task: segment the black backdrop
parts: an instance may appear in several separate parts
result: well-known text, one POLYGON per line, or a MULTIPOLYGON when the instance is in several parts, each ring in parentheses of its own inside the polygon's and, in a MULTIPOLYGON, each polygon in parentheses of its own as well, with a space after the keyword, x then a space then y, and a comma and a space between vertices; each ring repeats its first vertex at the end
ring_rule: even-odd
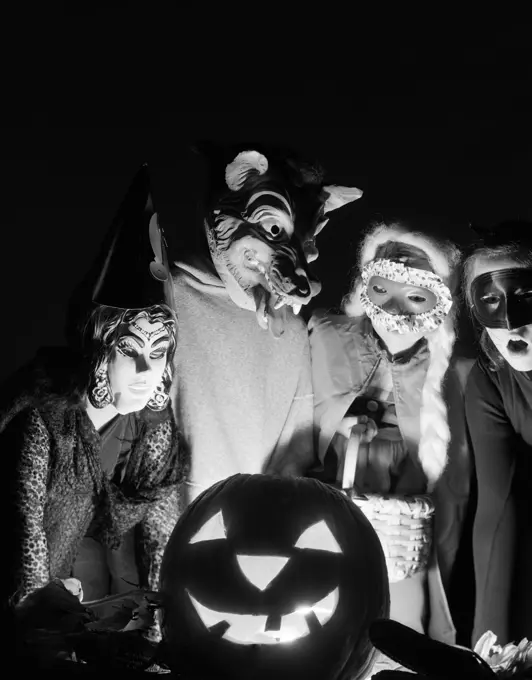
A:
MULTIPOLYGON (((458 39, 448 35, 435 47, 428 36, 422 47, 401 36, 392 45, 381 33, 379 49, 362 49, 337 58, 324 52, 319 69, 300 60, 260 71, 238 72, 219 44, 201 60, 190 46, 185 60, 179 42, 188 28, 182 24, 165 56, 149 62, 147 53, 158 55, 144 39, 141 26, 134 32, 121 18, 107 16, 105 21, 87 10, 84 17, 69 17, 68 31, 58 23, 52 40, 31 42, 30 79, 14 73, 5 90, 8 95, 1 114, 3 211, 0 280, 4 310, 0 379, 29 359, 40 345, 64 343, 64 315, 69 296, 91 263, 131 177, 142 162, 148 161, 154 170, 154 194, 174 253, 189 246, 198 223, 203 177, 201 164, 187 149, 196 138, 233 141, 254 139, 288 145, 323 162, 331 182, 357 185, 365 190, 364 198, 340 210, 319 238, 320 258, 315 265, 325 287, 312 306, 335 306, 346 291, 360 231, 375 216, 393 211, 405 217, 422 214, 445 219, 448 236, 467 244, 469 222, 492 223, 505 218, 532 218, 529 26, 517 21, 487 33, 479 29, 458 39)), ((468 325, 464 323, 465 350, 471 351, 468 325)), ((33 25, 32 41, 39 28, 33 25)))
MULTIPOLYGON (((331 183, 354 184, 365 190, 364 198, 340 210, 319 238, 320 257, 315 266, 325 286, 311 307, 336 305, 347 290, 360 230, 378 215, 398 214, 405 218, 427 214, 427 223, 444 222, 447 236, 466 246, 469 241, 468 222, 489 223, 518 217, 532 219, 531 190, 531 25, 520 19, 491 26, 489 32, 478 20, 464 27, 464 16, 451 16, 453 30, 440 26, 442 15, 415 17, 408 29, 390 19, 386 31, 382 17, 370 24, 345 16, 349 37, 336 40, 342 17, 323 7, 316 15, 324 22, 315 35, 301 27, 306 47, 288 52, 296 36, 278 37, 280 20, 266 39, 256 31, 268 14, 263 11, 247 34, 237 25, 221 25, 211 16, 212 7, 199 6, 204 15, 193 22, 183 15, 173 19, 141 16, 131 23, 131 11, 78 7, 53 17, 47 4, 44 19, 28 7, 16 23, 3 16, 8 57, 3 62, 0 112, 2 225, 0 247, 0 287, 2 298, 0 381, 29 359, 40 345, 63 344, 66 306, 73 291, 89 267, 134 172, 147 160, 153 169, 155 198, 174 254, 190 247, 198 222, 204 170, 188 147, 197 138, 224 141, 253 140, 288 145, 323 162, 331 183), (325 34, 343 48, 340 53, 322 42, 325 34), (267 58, 259 67, 257 55, 267 58)), ((462 643, 467 644, 472 594, 470 559, 467 549, 462 558, 462 579, 453 599, 459 603, 462 643)), ((474 354, 470 325, 462 318, 462 350, 474 354)))

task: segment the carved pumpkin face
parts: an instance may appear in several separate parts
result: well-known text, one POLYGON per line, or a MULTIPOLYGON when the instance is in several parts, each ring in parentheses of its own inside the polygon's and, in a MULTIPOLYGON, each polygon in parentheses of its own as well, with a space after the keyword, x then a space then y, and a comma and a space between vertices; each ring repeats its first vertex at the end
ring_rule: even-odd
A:
POLYGON ((386 569, 379 541, 370 524, 355 505, 334 489, 310 479, 285 479, 256 475, 236 475, 212 487, 191 505, 176 526, 166 550, 161 573, 161 591, 164 597, 163 632, 168 649, 175 659, 174 669, 188 672, 225 674, 230 677, 343 679, 356 677, 359 669, 366 668, 372 657, 372 647, 368 635, 369 626, 374 619, 387 614, 388 592, 386 569))

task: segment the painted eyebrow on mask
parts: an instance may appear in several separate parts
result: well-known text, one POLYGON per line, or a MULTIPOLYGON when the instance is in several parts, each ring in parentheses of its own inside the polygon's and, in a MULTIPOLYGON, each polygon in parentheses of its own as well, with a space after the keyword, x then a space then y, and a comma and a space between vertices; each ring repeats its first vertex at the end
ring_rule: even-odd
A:
POLYGON ((169 341, 169 335, 165 334, 165 335, 156 340, 152 345, 152 348, 154 348, 167 341, 169 341))
MULTIPOLYGON (((142 349, 145 347, 145 342, 140 336, 135 333, 131 331, 127 336, 122 336, 124 337, 120 339, 127 338, 131 338, 138 342, 142 349)), ((156 340, 151 346, 152 349, 155 348, 164 342, 169 341, 169 335, 165 334, 156 340)))
POLYGON ((420 287, 413 286, 412 287, 408 287, 404 292, 408 295, 413 294, 422 296, 426 297, 430 291, 429 292, 426 288, 419 286, 420 287))

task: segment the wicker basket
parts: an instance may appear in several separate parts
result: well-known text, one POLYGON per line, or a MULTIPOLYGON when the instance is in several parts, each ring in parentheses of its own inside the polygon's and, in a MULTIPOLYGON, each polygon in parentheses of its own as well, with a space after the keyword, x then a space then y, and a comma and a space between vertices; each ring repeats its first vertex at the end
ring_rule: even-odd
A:
POLYGON ((369 494, 360 494, 355 485, 355 474, 358 455, 359 438, 352 435, 347 447, 342 484, 342 490, 362 511, 371 523, 380 540, 386 560, 390 582, 397 582, 409 577, 426 567, 431 553, 433 530, 434 504, 430 496, 424 495, 401 496, 369 494))
POLYGON ((351 489, 346 493, 354 501, 371 523, 380 540, 386 560, 390 582, 396 582, 409 577, 426 567, 430 556, 432 541, 434 506, 429 496, 390 496, 370 495, 360 496, 351 489))

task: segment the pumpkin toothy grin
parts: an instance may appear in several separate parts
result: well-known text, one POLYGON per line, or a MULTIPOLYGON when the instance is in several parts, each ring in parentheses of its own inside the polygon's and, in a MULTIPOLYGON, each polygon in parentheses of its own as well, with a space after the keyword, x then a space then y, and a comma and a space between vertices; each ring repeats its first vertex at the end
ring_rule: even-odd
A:
POLYGON ((366 633, 374 619, 389 617, 389 589, 384 555, 377 534, 357 506, 333 488, 312 479, 253 475, 236 475, 213 486, 190 504, 175 526, 161 565, 160 593, 164 604, 161 610, 161 627, 165 648, 165 659, 173 671, 192 677, 226 677, 235 680, 315 680, 363 677, 370 670, 373 652, 366 633))
POLYGON ((242 645, 261 644, 277 644, 291 642, 304 637, 317 628, 323 627, 331 618, 335 612, 339 601, 339 589, 336 588, 325 597, 314 605, 301 607, 289 614, 281 616, 240 614, 215 611, 203 605, 187 591, 188 596, 202 622, 210 632, 220 632, 220 637, 231 642, 242 645))

